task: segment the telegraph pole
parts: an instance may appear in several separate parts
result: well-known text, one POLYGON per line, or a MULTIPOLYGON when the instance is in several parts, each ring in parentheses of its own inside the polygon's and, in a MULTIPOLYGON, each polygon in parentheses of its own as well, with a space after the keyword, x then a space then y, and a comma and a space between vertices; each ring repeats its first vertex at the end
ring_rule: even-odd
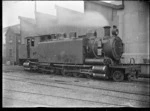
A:
POLYGON ((37 5, 36 0, 35 0, 34 5, 35 5, 34 8, 35 8, 34 10, 35 20, 37 26, 36 14, 37 10, 37 5))
POLYGON ((35 1, 35 12, 37 12, 37 7, 36 0, 35 1))

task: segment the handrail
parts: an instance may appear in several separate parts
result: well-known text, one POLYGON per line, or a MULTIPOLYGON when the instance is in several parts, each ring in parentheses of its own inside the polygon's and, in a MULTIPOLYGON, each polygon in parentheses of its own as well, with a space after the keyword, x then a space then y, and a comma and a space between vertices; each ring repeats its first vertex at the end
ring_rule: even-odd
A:
POLYGON ((134 58, 130 58, 130 66, 132 63, 134 66, 135 62, 135 59, 134 58), (132 62, 133 60, 133 63, 132 62))

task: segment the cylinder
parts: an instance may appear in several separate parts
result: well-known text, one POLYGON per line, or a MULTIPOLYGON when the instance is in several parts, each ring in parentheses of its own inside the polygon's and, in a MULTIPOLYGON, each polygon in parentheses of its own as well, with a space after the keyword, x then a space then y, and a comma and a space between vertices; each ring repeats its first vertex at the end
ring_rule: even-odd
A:
POLYGON ((102 74, 94 73, 92 74, 94 78, 95 77, 106 78, 106 74, 102 74))
POLYGON ((108 71, 108 67, 106 66, 94 66, 93 65, 92 70, 93 73, 97 73, 106 74, 108 71))
POLYGON ((24 70, 30 71, 31 69, 32 68, 25 67, 24 70))
POLYGON ((25 67, 29 67, 30 65, 30 63, 28 62, 24 62, 23 65, 25 67))
POLYGON ((105 60, 106 59, 103 58, 99 59, 85 59, 85 63, 87 64, 91 64, 92 65, 93 64, 94 65, 98 64, 96 65, 100 64, 104 64, 105 60))

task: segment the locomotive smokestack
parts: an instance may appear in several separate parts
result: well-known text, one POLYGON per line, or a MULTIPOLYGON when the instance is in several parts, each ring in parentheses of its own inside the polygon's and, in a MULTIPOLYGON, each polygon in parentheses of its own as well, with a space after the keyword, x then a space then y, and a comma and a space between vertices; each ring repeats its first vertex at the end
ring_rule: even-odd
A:
POLYGON ((110 36, 110 28, 112 27, 108 26, 105 26, 104 29, 104 38, 109 38, 110 36))

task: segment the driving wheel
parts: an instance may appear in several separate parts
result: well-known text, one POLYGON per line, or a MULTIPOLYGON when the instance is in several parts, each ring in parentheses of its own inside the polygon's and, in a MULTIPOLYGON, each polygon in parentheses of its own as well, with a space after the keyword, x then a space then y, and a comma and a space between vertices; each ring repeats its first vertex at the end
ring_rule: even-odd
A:
POLYGON ((69 72, 68 74, 65 70, 61 70, 61 74, 64 76, 69 76, 69 72))
POLYGON ((78 78, 82 77, 82 74, 74 72, 73 75, 73 77, 77 77, 78 78))
POLYGON ((94 77, 92 75, 88 74, 86 74, 85 77, 89 79, 92 79, 94 77))
POLYGON ((124 73, 121 71, 114 71, 113 76, 113 80, 117 82, 120 82, 124 80, 124 73))
POLYGON ((135 79, 135 75, 133 74, 129 74, 127 77, 128 81, 131 81, 135 79))

